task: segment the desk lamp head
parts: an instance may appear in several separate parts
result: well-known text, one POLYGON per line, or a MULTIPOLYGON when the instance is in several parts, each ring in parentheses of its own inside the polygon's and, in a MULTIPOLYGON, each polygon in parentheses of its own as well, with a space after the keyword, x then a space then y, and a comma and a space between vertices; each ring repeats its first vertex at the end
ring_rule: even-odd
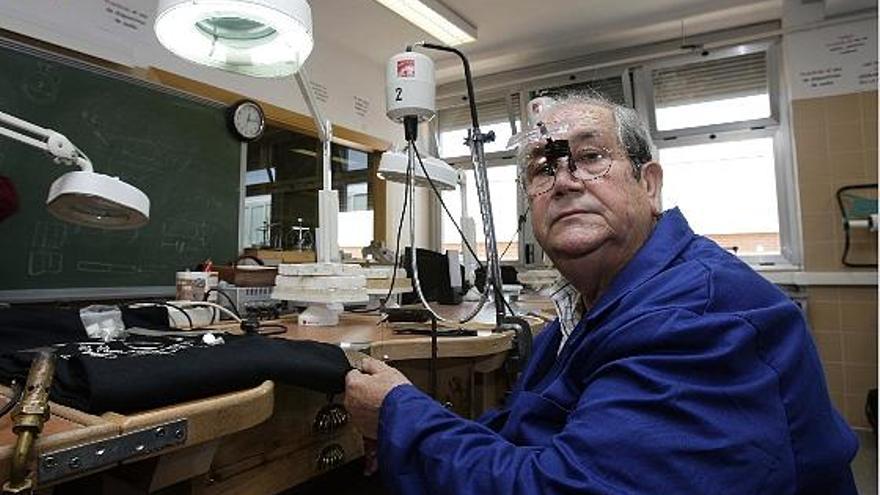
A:
POLYGON ((55 163, 81 168, 80 170, 66 173, 51 184, 46 204, 51 214, 61 220, 89 227, 114 230, 137 228, 147 224, 149 217, 150 201, 142 191, 116 178, 94 172, 92 164, 88 157, 63 135, 55 131, 41 127, 0 111, 0 135, 4 136, 49 153, 55 163))
POLYGON ((149 198, 138 189, 116 178, 90 171, 75 171, 66 173, 52 183, 46 203, 49 211, 55 217, 65 221, 89 227, 111 230, 118 230, 136 228, 146 225, 149 219, 149 198))

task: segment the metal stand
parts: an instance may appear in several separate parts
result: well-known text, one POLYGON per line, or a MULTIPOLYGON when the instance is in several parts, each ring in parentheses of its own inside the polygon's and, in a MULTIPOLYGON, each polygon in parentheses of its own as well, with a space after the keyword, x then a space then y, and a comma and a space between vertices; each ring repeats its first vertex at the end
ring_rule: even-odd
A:
POLYGON ((316 241, 317 263, 340 262, 338 243, 338 223, 339 207, 338 192, 332 189, 331 164, 332 122, 323 118, 315 102, 315 98, 304 67, 300 69, 294 76, 317 128, 318 136, 322 143, 323 150, 322 157, 323 186, 319 193, 319 226, 316 233, 316 241))
POLYGON ((487 258, 486 286, 484 292, 489 290, 490 283, 495 305, 496 331, 511 330, 515 331, 515 347, 517 355, 516 362, 520 371, 531 354, 532 335, 529 324, 525 320, 514 315, 506 315, 505 311, 500 264, 497 248, 485 160, 484 143, 494 141, 494 132, 482 133, 479 127, 473 84, 469 63, 463 53, 454 48, 425 42, 416 44, 426 48, 454 53, 462 60, 464 70, 472 125, 468 139, 471 150, 471 157, 475 172, 475 180, 486 242, 487 258))

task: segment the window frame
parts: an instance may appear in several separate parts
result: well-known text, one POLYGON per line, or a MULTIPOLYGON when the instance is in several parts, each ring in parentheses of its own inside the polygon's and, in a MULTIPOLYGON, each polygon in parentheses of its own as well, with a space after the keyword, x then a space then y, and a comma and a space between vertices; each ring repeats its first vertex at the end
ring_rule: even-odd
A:
POLYGON ((739 259, 756 268, 766 267, 785 268, 802 266, 802 254, 797 183, 792 156, 787 108, 779 103, 787 100, 784 88, 780 83, 782 77, 780 60, 781 44, 779 38, 745 44, 729 46, 711 51, 708 55, 694 54, 666 58, 633 69, 636 96, 636 109, 648 123, 657 149, 762 138, 772 137, 777 199, 777 212, 779 224, 780 253, 769 255, 738 255, 739 259), (687 128, 658 131, 656 125, 652 71, 661 68, 670 68, 694 63, 696 55, 702 60, 716 60, 754 53, 766 52, 768 93, 770 101, 770 117, 687 128))
MULTIPOLYGON (((323 149, 317 137, 301 131, 275 125, 267 127, 267 131, 259 140, 242 144, 241 189, 239 232, 239 250, 245 248, 244 223, 243 219, 247 198, 268 194, 274 201, 277 194, 316 194, 314 221, 309 215, 307 225, 311 228, 318 228, 317 193, 323 189, 323 166, 322 157, 323 149), (249 170, 249 166, 257 162, 271 165, 273 180, 250 185, 246 184, 247 173, 256 170, 261 171, 266 169, 257 167, 249 170), (290 177, 279 180, 279 172, 283 167, 288 174, 292 169, 286 167, 295 167, 305 172, 302 177, 290 177), (282 151, 289 155, 300 155, 301 163, 296 164, 275 156, 282 151)), ((349 143, 331 142, 331 189, 337 192, 339 203, 339 213, 346 213, 350 211, 372 211, 374 216, 371 231, 375 230, 377 220, 375 203, 377 194, 374 178, 378 164, 378 159, 381 153, 353 147, 349 143), (361 210, 351 210, 346 192, 348 185, 366 183, 366 208, 361 210), (350 152, 364 153, 367 166, 353 170, 345 170, 343 164, 350 159, 350 152)), ((284 218, 277 221, 284 223, 292 223, 292 219, 284 218)))
POLYGON ((696 52, 686 55, 670 57, 646 64, 634 70, 635 80, 635 90, 642 95, 643 112, 654 140, 658 142, 690 136, 716 134, 740 130, 744 128, 766 128, 778 126, 780 122, 780 79, 779 44, 770 40, 726 47, 709 51, 696 52), (766 53, 766 65, 770 113, 768 117, 748 120, 661 131, 657 129, 653 79, 652 72, 658 69, 666 69, 693 64, 700 61, 719 60, 761 52, 766 53))
MULTIPOLYGON (((766 39, 711 48, 705 57, 700 52, 653 59, 643 64, 633 63, 610 64, 595 68, 573 70, 548 77, 538 78, 492 91, 493 96, 503 92, 510 94, 519 92, 519 117, 522 125, 526 125, 529 92, 620 75, 627 105, 639 112, 649 125, 656 149, 728 141, 767 137, 772 138, 775 170, 780 243, 780 254, 768 255, 739 255, 739 259, 758 269, 789 269, 802 266, 803 255, 796 170, 794 164, 788 105, 780 103, 788 101, 787 90, 782 83, 781 38, 769 35, 766 39), (653 84, 649 70, 686 65, 699 60, 714 60, 766 51, 768 92, 770 100, 770 115, 766 118, 681 129, 657 131, 653 98, 653 84)), ((537 242, 529 218, 520 231, 518 261, 520 266, 543 266, 543 251, 537 242), (526 248, 532 246, 527 264, 526 248)), ((486 153, 487 167, 516 163, 516 152, 509 151, 486 153)), ((471 156, 444 158, 456 168, 472 168, 471 156)), ((528 207, 528 198, 518 187, 517 216, 522 215, 528 207)), ((437 239, 442 228, 438 225, 437 239)))
POLYGON ((524 122, 527 115, 527 107, 531 92, 549 89, 553 89, 575 84, 607 79, 617 76, 621 79, 623 93, 626 105, 632 107, 634 102, 634 95, 633 88, 630 82, 631 67, 618 65, 596 69, 582 70, 545 78, 531 82, 523 86, 520 92, 520 114, 524 122))

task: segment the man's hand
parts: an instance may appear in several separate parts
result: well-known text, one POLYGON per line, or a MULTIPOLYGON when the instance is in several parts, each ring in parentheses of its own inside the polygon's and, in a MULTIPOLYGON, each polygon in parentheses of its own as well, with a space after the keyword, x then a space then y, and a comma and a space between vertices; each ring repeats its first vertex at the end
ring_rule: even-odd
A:
POLYGON ((365 358, 362 362, 362 367, 360 371, 356 369, 350 371, 346 376, 346 390, 344 404, 350 415, 355 426, 360 429, 363 435, 368 438, 375 439, 377 435, 380 408, 386 395, 395 387, 402 384, 409 384, 410 382, 402 373, 380 361, 372 358, 365 358))

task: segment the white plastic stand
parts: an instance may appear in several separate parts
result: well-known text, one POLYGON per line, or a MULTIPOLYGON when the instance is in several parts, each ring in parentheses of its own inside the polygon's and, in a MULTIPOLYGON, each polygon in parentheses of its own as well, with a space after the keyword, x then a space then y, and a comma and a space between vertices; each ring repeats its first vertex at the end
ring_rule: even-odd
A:
POLYGON ((344 309, 341 303, 327 303, 323 304, 311 304, 302 312, 298 316, 297 320, 299 325, 308 326, 334 326, 338 324, 340 315, 344 309))

